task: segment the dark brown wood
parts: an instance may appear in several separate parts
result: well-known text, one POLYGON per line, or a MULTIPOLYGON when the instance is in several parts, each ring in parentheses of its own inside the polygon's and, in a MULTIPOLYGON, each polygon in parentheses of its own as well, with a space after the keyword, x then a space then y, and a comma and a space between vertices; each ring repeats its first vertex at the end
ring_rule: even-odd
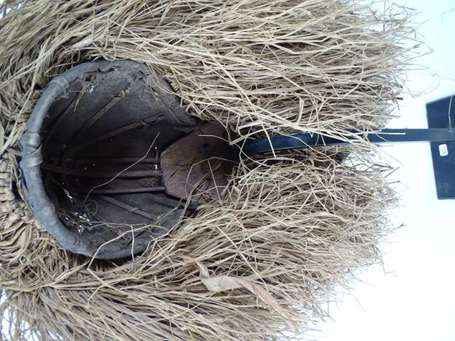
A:
POLYGON ((221 195, 226 186, 228 181, 228 177, 231 173, 236 163, 236 149, 230 146, 227 140, 227 133, 225 128, 219 124, 211 122, 198 127, 190 134, 180 139, 165 150, 161 155, 161 167, 163 178, 163 182, 166 188, 166 193, 181 199, 186 199, 191 196, 193 200, 201 201, 205 201, 221 195))
POLYGON ((120 171, 101 172, 92 171, 92 170, 73 169, 47 164, 43 164, 43 169, 49 171, 53 173, 65 175, 70 176, 85 177, 94 178, 111 178, 115 177, 122 178, 140 178, 156 176, 160 177, 162 174, 160 170, 152 170, 154 169, 146 170, 132 170, 123 172, 117 176, 120 171))

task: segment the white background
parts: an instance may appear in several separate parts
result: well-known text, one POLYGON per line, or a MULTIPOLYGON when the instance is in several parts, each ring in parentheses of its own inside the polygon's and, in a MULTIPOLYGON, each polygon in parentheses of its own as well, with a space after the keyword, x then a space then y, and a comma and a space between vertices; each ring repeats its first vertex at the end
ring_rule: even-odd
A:
MULTIPOLYGON (((401 340, 424 341, 455 341, 455 200, 437 201, 429 143, 414 143, 383 147, 387 153, 401 162, 401 169, 393 176, 402 182, 400 207, 396 209, 393 218, 395 222, 405 224, 382 247, 384 254, 384 266, 370 269, 360 274, 361 282, 354 285, 352 296, 343 296, 340 303, 330 306, 334 320, 322 326, 322 335, 314 338, 323 341, 390 341, 401 340)), ((415 20, 422 24, 418 27, 419 38, 433 49, 432 53, 419 59, 417 63, 426 67, 426 71, 408 71, 407 85, 412 95, 407 95, 401 105, 401 118, 394 121, 389 127, 418 128, 427 128, 425 103, 455 94, 455 0, 409 0, 396 2, 416 9, 419 13, 415 20)))

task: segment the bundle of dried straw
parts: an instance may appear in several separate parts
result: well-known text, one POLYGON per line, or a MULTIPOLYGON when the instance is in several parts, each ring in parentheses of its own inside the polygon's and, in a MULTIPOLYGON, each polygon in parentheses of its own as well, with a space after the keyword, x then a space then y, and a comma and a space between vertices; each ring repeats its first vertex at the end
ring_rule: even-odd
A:
POLYGON ((389 230, 385 210, 395 197, 385 178, 390 167, 377 163, 369 146, 344 148, 351 156, 339 162, 339 150, 323 149, 242 161, 234 172, 225 196, 199 208, 197 217, 187 218, 169 235, 152 243, 144 254, 124 262, 100 262, 67 253, 33 220, 17 192, 17 142, 24 129, 24 124, 42 90, 53 76, 81 62, 97 59, 128 59, 142 62, 156 70, 170 82, 190 114, 204 119, 217 120, 238 133, 241 140, 253 135, 302 131, 339 135, 355 128, 365 130, 381 128, 392 115, 400 88, 398 78, 410 55, 403 43, 410 33, 404 9, 377 14, 370 5, 348 0, 129 0, 67 1, 32 0, 14 2, 14 8, 0 22, 0 117, 1 123, 0 202, 0 286, 2 290, 3 338, 17 340, 36 339, 47 340, 261 340, 277 337, 282 333, 298 335, 308 324, 326 316, 323 307, 335 285, 344 284, 358 267, 380 261, 378 242, 389 230))

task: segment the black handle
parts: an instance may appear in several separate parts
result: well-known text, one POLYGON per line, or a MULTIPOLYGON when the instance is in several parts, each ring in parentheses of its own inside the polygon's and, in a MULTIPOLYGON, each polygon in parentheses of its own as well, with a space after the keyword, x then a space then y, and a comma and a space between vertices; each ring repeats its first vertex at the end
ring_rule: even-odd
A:
POLYGON ((316 146, 348 144, 356 140, 361 139, 367 140, 373 143, 402 142, 446 142, 455 141, 455 130, 444 128, 431 128, 429 129, 383 129, 377 132, 369 133, 354 131, 342 139, 330 137, 314 133, 300 133, 287 136, 281 135, 276 135, 269 138, 262 138, 249 142, 244 146, 243 150, 247 155, 252 155, 270 152, 273 150, 277 151, 284 150, 304 149, 316 146))

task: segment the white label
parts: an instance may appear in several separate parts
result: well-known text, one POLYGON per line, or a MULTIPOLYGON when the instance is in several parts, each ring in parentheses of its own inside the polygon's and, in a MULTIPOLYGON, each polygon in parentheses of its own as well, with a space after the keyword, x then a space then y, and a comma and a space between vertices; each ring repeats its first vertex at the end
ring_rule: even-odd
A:
POLYGON ((447 144, 440 144, 439 147, 439 152, 441 157, 445 157, 449 155, 448 147, 447 144))

